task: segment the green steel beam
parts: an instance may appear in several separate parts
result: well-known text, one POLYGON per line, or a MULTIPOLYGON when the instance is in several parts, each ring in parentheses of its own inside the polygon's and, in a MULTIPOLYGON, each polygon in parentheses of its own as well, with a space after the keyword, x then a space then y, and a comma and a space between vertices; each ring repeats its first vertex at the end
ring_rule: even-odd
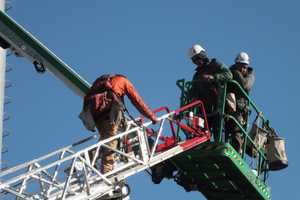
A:
POLYGON ((77 94, 82 97, 86 94, 90 86, 90 84, 85 80, 70 67, 59 58, 37 39, 33 35, 27 31, 20 25, 5 13, 0 10, 0 36, 12 46, 10 48, 18 54, 27 58, 32 62, 36 62, 44 66, 48 70, 61 80, 77 94))

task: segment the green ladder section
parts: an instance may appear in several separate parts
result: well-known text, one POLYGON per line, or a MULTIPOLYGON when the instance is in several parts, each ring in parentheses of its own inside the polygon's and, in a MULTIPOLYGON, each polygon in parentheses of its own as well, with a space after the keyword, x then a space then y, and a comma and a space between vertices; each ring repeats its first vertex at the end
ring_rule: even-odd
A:
POLYGON ((43 67, 47 69, 53 73, 57 77, 61 80, 68 86, 77 94, 82 97, 83 97, 88 90, 91 85, 86 81, 70 67, 59 58, 44 45, 31 34, 27 31, 4 12, 0 11, 0 37, 10 44, 10 48, 19 55, 25 57, 35 64, 43 67))
POLYGON ((199 190, 208 200, 270 200, 270 190, 266 184, 257 176, 253 172, 239 154, 235 151, 231 145, 227 143, 223 144, 208 143, 200 146, 183 154, 181 154, 172 160, 183 172, 186 177, 198 185, 199 190))

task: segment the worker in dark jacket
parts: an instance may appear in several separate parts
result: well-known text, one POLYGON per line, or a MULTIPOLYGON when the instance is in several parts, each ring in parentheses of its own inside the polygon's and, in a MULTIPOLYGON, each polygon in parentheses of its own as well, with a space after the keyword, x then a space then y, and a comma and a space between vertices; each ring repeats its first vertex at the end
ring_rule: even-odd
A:
MULTIPOLYGON (((156 123, 157 119, 155 115, 144 102, 136 90, 133 85, 125 76, 121 75, 116 75, 109 77, 110 88, 115 96, 123 102, 124 96, 128 96, 129 99, 138 110, 142 114, 148 118, 154 123, 156 123)), ((124 110, 120 104, 120 101, 114 101, 109 111, 99 116, 93 116, 95 123, 100 135, 100 141, 116 135, 122 120, 124 110)), ((101 157, 102 162, 101 169, 101 173, 106 173, 113 170, 114 160, 114 153, 106 148, 103 147, 101 157)), ((88 99, 92 96, 98 93, 99 90, 98 85, 102 80, 100 76, 93 84, 90 90, 87 94, 84 99, 84 109, 88 109, 88 99)), ((116 149, 118 141, 115 140, 106 145, 110 146, 112 149, 116 149)))
MULTIPOLYGON (((246 92, 248 95, 254 83, 255 79, 254 75, 253 70, 250 66, 250 59, 247 53, 243 52, 240 52, 235 59, 235 64, 230 67, 230 69, 233 75, 233 80, 237 81, 245 92, 246 92)), ((228 93, 234 93, 236 101, 236 111, 228 110, 229 114, 233 115, 237 120, 240 124, 240 125, 246 129, 247 125, 247 121, 249 112, 249 101, 242 92, 236 85, 230 84, 228 86, 228 93)), ((226 134, 227 138, 231 138, 231 143, 236 150, 240 153, 242 153, 242 147, 244 139, 242 132, 238 126, 230 119, 226 124, 226 134)))
POLYGON ((212 116, 208 117, 208 122, 215 136, 217 133, 218 122, 218 117, 210 114, 217 112, 217 106, 219 95, 219 84, 226 81, 232 79, 232 75, 229 69, 228 69, 221 63, 215 59, 209 59, 206 53, 205 49, 198 44, 195 44, 189 51, 189 56, 194 64, 197 65, 195 70, 196 72, 193 77, 191 91, 190 89, 189 97, 193 100, 199 99, 203 101, 205 108, 207 114, 212 116))

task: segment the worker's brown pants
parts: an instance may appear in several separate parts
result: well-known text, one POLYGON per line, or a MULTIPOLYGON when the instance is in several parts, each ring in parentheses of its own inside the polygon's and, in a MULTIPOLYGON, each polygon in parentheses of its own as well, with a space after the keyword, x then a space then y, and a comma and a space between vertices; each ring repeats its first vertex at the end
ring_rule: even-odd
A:
MULTIPOLYGON (((239 127, 232 119, 229 119, 229 120, 225 122, 225 132, 226 142, 229 138, 231 140, 231 144, 234 148, 239 154, 242 154, 243 150, 244 138, 244 136, 241 129, 239 127)), ((233 114, 236 119, 245 130, 246 130, 247 122, 247 114, 245 117, 244 113, 239 113, 237 112, 233 114)))
MULTIPOLYGON (((96 122, 96 126, 99 132, 101 141, 113 136, 116 135, 116 134, 118 130, 118 125, 117 125, 113 122, 111 122, 111 120, 106 119, 108 120, 99 120, 96 122)), ((108 149, 108 148, 103 147, 100 149, 101 153, 101 163, 102 161, 101 168, 101 172, 105 174, 106 173, 113 170, 114 160, 115 160, 114 156, 115 156, 114 152, 108 149)), ((113 140, 113 141, 104 144, 114 149, 117 149, 118 141, 119 140, 113 140)))

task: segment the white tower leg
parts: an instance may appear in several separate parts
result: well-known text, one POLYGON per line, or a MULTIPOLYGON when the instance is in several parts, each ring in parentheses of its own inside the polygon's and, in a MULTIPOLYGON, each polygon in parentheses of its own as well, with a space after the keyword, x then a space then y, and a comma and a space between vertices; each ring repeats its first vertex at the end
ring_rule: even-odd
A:
MULTIPOLYGON (((6 50, 3 50, 0 46, 0 172, 2 168, 2 147, 3 127, 3 122, 4 104, 4 100, 5 82, 5 77, 6 59, 6 50)), ((5 0, 0 0, 0 10, 4 11, 5 9, 5 0)))

